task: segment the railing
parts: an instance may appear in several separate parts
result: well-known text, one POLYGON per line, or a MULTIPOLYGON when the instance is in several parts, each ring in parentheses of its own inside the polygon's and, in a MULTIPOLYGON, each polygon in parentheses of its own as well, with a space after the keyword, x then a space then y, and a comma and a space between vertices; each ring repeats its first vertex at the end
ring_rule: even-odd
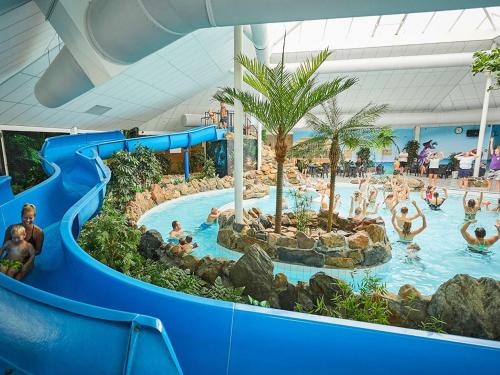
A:
MULTIPOLYGON (((207 111, 201 119, 203 126, 217 125, 220 129, 221 125, 221 117, 220 112, 215 112, 207 111)), ((249 116, 245 115, 245 120, 243 130, 244 135, 257 137, 257 128, 252 122, 249 116)), ((228 121, 225 125, 230 132, 234 132, 234 111, 228 111, 228 121)))

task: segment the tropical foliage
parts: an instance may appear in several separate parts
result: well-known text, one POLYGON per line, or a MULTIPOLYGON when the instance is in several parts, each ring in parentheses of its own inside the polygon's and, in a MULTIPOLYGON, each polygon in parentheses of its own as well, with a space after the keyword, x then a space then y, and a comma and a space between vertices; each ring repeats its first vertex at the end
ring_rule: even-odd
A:
POLYGON ((491 90, 500 89, 500 48, 496 48, 489 51, 478 51, 473 54, 474 59, 472 65, 472 71, 475 75, 478 73, 484 72, 491 73, 494 80, 494 84, 487 89, 491 90))
POLYGON ((312 197, 307 195, 299 190, 291 189, 289 193, 293 200, 293 211, 295 218, 297 222, 296 226, 299 231, 305 232, 310 222, 309 212, 311 209, 312 201, 312 197))
POLYGON ((344 149, 355 149, 359 147, 385 147, 389 139, 394 138, 390 129, 376 127, 375 122, 386 109, 387 105, 375 105, 369 104, 350 117, 343 118, 335 97, 321 104, 322 116, 317 116, 311 113, 307 114, 306 119, 308 125, 315 132, 314 136, 293 146, 288 155, 295 157, 313 158, 328 155, 330 160, 330 182, 328 220, 327 230, 331 231, 333 216, 333 207, 335 192, 335 184, 338 165, 344 149))
POLYGON ((79 237, 78 241, 81 247, 97 260, 118 271, 140 280, 162 287, 195 295, 235 302, 246 302, 246 299, 242 296, 243 288, 231 288, 225 287, 219 278, 214 285, 208 284, 198 277, 176 267, 169 267, 163 263, 144 258, 137 250, 140 239, 140 232, 136 229, 128 226, 125 215, 107 202, 99 215, 85 224, 79 237))
POLYGON ((378 294, 383 294, 387 292, 385 285, 381 283, 380 279, 367 273, 358 287, 359 293, 353 293, 354 284, 339 283, 341 291, 334 296, 329 302, 322 297, 315 301, 314 307, 307 311, 300 305, 296 305, 296 310, 301 312, 307 312, 312 314, 368 322, 372 323, 385 324, 389 323, 390 312, 386 302, 379 298, 374 297, 378 294))
POLYGON ((16 194, 29 188, 43 181, 46 177, 42 167, 41 159, 38 150, 40 150, 44 141, 44 136, 40 133, 36 133, 30 136, 21 134, 16 134, 8 132, 3 133, 5 144, 5 152, 8 157, 9 174, 12 178, 12 191, 16 194))
POLYGON ((131 153, 124 151, 117 152, 109 159, 107 163, 112 173, 108 191, 111 195, 111 199, 117 206, 121 208, 128 202, 133 199, 136 192, 140 192, 151 187, 154 184, 160 182, 162 175, 162 167, 155 154, 152 150, 146 147, 140 146, 131 153))
POLYGON ((277 165, 275 228, 276 233, 281 233, 282 204, 283 192, 283 165, 287 155, 288 147, 285 140, 287 135, 299 121, 311 110, 328 99, 333 97, 352 86, 357 80, 353 78, 337 78, 331 81, 321 83, 317 82, 317 70, 331 53, 326 49, 300 65, 298 69, 293 73, 285 69, 283 50, 281 62, 274 68, 269 67, 256 60, 240 54, 234 59, 246 69, 243 79, 253 90, 247 91, 226 87, 214 95, 215 100, 232 105, 237 101, 241 102, 244 111, 250 114, 260 121, 268 132, 276 137, 275 154, 277 165))
POLYGON ((204 163, 203 166, 202 171, 202 175, 201 173, 202 178, 212 178, 216 177, 217 173, 216 172, 215 164, 213 160, 209 158, 207 158, 204 163))

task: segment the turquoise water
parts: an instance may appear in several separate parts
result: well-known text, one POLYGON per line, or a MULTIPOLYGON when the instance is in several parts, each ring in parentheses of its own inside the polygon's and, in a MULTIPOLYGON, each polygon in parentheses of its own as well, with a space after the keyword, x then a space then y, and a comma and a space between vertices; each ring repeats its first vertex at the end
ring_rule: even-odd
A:
MULTIPOLYGON (((389 290, 395 292, 404 284, 409 283, 415 285, 423 294, 432 294, 440 284, 459 273, 466 273, 476 277, 486 276, 500 279, 500 241, 490 248, 489 254, 480 254, 469 251, 459 231, 464 218, 461 196, 451 195, 442 207, 442 211, 431 211, 415 192, 411 199, 415 199, 427 217, 428 228, 415 238, 421 248, 417 259, 408 257, 406 247, 397 242, 397 235, 391 225, 389 212, 384 208, 379 210, 379 215, 384 218, 392 246, 392 259, 386 264, 369 269, 371 273, 380 277, 386 283, 389 290)), ((193 233, 194 240, 199 246, 192 254, 199 257, 207 255, 237 260, 242 254, 224 248, 216 244, 217 224, 203 231, 197 231, 197 227, 206 219, 211 207, 221 207, 230 205, 233 200, 233 189, 202 193, 167 202, 147 212, 139 221, 139 225, 145 224, 148 229, 157 229, 166 240, 173 220, 180 221, 183 229, 193 233)), ((291 282, 306 281, 316 272, 321 271, 357 284, 363 276, 366 270, 340 270, 276 263, 274 273, 282 272, 286 274, 291 282)), ((267 213, 274 213, 275 197, 273 189, 270 196, 264 198, 244 201, 244 207, 258 207, 267 213)), ((488 236, 495 233, 494 222, 500 215, 495 212, 480 212, 478 215, 479 225, 484 226, 488 236)), ((347 215, 350 196, 354 190, 353 185, 341 185, 335 190, 342 195, 341 214, 347 215)), ((313 209, 319 210, 319 202, 312 202, 313 209)), ((288 207, 293 208, 292 199, 288 196, 288 207)), ((420 226, 421 219, 417 219, 413 226, 420 226)), ((415 209, 407 202, 411 215, 415 209)), ((383 200, 379 194, 379 201, 383 200)))

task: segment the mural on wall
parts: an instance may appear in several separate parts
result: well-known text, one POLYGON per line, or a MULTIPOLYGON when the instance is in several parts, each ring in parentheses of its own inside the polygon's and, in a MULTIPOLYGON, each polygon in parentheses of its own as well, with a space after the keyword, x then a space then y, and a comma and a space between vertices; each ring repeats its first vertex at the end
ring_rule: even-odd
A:
MULTIPOLYGON (((243 166, 244 172, 257 169, 257 139, 244 139, 243 146, 243 166)), ((234 141, 229 141, 227 146, 228 162, 228 174, 232 175, 234 168, 234 141)))
POLYGON ((417 158, 419 166, 426 164, 425 165, 429 163, 429 158, 432 153, 434 153, 434 151, 438 143, 431 140, 428 141, 422 144, 423 148, 420 152, 417 158))
POLYGON ((228 149, 227 151, 228 145, 228 141, 224 140, 214 142, 208 142, 206 146, 206 150, 207 158, 214 160, 217 176, 222 177, 228 175, 228 149))

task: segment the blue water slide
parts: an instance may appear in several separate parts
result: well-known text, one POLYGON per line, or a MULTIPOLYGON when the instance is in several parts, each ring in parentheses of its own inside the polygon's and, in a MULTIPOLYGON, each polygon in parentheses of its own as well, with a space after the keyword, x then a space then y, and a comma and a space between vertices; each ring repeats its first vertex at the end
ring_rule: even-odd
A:
MULTIPOLYGON (((38 314, 51 316, 64 310, 60 323, 72 346, 81 345, 87 340, 80 335, 80 319, 84 325, 91 319, 99 319, 94 334, 101 334, 106 347, 120 346, 121 342, 113 332, 119 314, 125 314, 126 327, 131 328, 130 313, 139 316, 147 322, 156 319, 161 323, 162 341, 151 329, 150 347, 139 344, 134 357, 152 365, 146 370, 133 373, 168 373, 156 364, 168 352, 166 363, 176 368, 175 357, 185 374, 272 374, 361 373, 386 374, 388 370, 393 373, 418 374, 468 373, 497 374, 500 357, 500 342, 432 333, 315 316, 206 299, 161 288, 133 279, 109 268, 92 258, 79 247, 76 240, 82 225, 97 213, 101 206, 110 171, 102 161, 118 150, 133 151, 139 144, 158 150, 191 146, 203 142, 222 139, 223 134, 212 126, 181 133, 125 140, 118 132, 56 137, 47 140, 42 151, 46 169, 51 175, 49 179, 0 206, 1 218, 0 229, 19 220, 19 210, 24 202, 35 203, 38 208, 37 223, 44 228, 48 239, 32 273, 21 284, 0 274, 2 293, 19 296, 21 303, 38 314), (102 308, 112 310, 106 319, 102 308), (69 303, 82 309, 68 308, 69 303)), ((26 367, 21 360, 34 346, 29 334, 22 331, 15 337, 16 345, 0 345, 0 353, 5 362, 23 371, 34 372, 46 367, 26 367)), ((10 332, 19 324, 19 317, 11 308, 7 299, 1 298, 0 303, 3 318, 0 322, 0 330, 10 332)), ((80 355, 79 351, 58 352, 64 348, 55 347, 47 356, 80 355)), ((47 324, 44 319, 30 320, 31 329, 44 330, 47 324)), ((110 351, 111 360, 126 365, 123 353, 110 351)), ((76 362, 74 372, 84 371, 76 362)))

